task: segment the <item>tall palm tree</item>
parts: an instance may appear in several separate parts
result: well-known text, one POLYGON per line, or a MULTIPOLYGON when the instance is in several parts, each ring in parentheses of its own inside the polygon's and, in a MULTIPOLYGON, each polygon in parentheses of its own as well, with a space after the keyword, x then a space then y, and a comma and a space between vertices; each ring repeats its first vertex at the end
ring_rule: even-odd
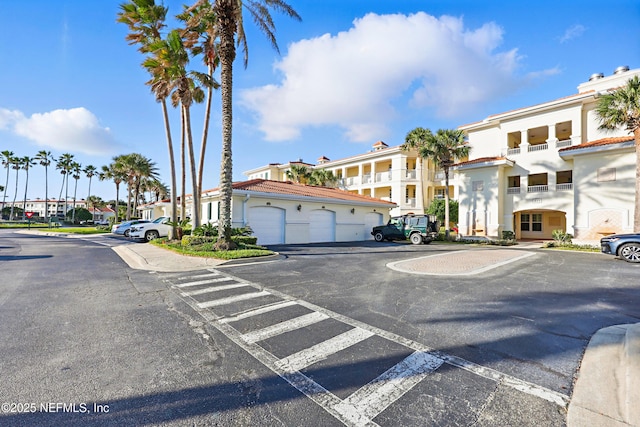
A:
MULTIPOLYGON (((167 8, 162 5, 156 5, 154 0, 131 0, 130 2, 121 4, 121 11, 118 15, 118 22, 126 24, 130 31, 126 38, 130 44, 138 44, 140 52, 144 54, 150 53, 149 44, 161 38, 161 31, 165 26, 167 8)), ((144 66, 151 74, 151 79, 147 82, 155 96, 157 102, 161 104, 167 141, 171 181, 171 216, 172 224, 177 224, 177 188, 174 153, 166 101, 171 91, 171 82, 164 69, 144 66)), ((173 228, 172 237, 176 234, 175 226, 173 228)))
POLYGON ((236 247, 231 238, 232 165, 232 113, 233 63, 236 57, 236 42, 241 46, 244 52, 244 64, 246 68, 248 57, 248 51, 243 22, 243 7, 247 10, 260 30, 264 33, 271 43, 275 50, 279 52, 275 37, 275 25, 269 9, 280 11, 295 19, 300 20, 298 13, 283 0, 216 0, 213 6, 213 12, 216 16, 215 25, 215 33, 220 37, 220 46, 218 52, 221 70, 222 147, 220 174, 220 211, 218 249, 232 249, 236 247))
POLYGON ((71 170, 70 170, 75 181, 74 188, 73 201, 72 222, 76 223, 75 222, 76 208, 77 190, 78 180, 80 179, 82 171, 82 167, 80 163, 74 161, 71 166, 71 170))
POLYGON ((56 169, 60 170, 60 172, 63 176, 62 187, 61 185, 60 195, 56 204, 56 216, 58 211, 58 203, 62 197, 62 191, 66 188, 65 192, 64 207, 63 214, 63 218, 66 219, 67 210, 68 206, 68 176, 71 170, 72 164, 74 161, 74 155, 67 153, 63 153, 58 159, 56 165, 56 169))
POLYGON ((50 151, 42 150, 36 154, 35 159, 39 164, 45 168, 45 221, 48 222, 49 211, 48 204, 48 168, 55 159, 52 155, 50 151))
POLYGON ((9 220, 13 219, 14 213, 14 209, 16 201, 18 189, 19 172, 22 168, 23 158, 19 157, 12 157, 10 161, 11 162, 11 166, 16 172, 15 189, 13 201, 11 208, 9 220))
POLYGON ((335 187, 338 181, 337 177, 333 173, 332 171, 325 169, 314 169, 311 173, 309 180, 309 184, 318 186, 329 187, 335 187))
POLYGON ((0 217, 5 207, 5 201, 7 196, 6 193, 8 186, 9 174, 11 166, 11 160, 14 155, 13 151, 5 150, 0 153, 0 157, 3 167, 7 168, 6 179, 5 184, 3 189, 4 193, 2 203, 2 207, 0 210, 0 217))
MULTIPOLYGON (((89 180, 88 191, 87 202, 87 206, 89 209, 89 202, 91 198, 91 189, 92 177, 96 175, 97 174, 97 170, 95 166, 91 165, 87 165, 83 170, 84 173, 89 180)), ((93 222, 95 220, 95 216, 92 210, 92 218, 93 222)))
POLYGON ((22 169, 25 170, 26 175, 25 184, 25 191, 24 195, 23 204, 22 220, 24 221, 26 218, 26 207, 28 187, 29 177, 29 169, 37 164, 34 158, 30 158, 29 156, 23 156, 22 159, 22 169))
POLYGON ((119 191, 121 182, 127 178, 122 171, 118 169, 116 162, 116 158, 114 158, 112 163, 108 165, 104 165, 100 168, 102 170, 98 176, 100 181, 108 180, 112 180, 116 187, 116 194, 114 211, 116 212, 115 223, 119 222, 118 208, 119 202, 119 191))
POLYGON ((596 107, 596 112, 600 122, 600 128, 607 130, 618 130, 622 127, 634 135, 636 160, 635 204, 634 215, 634 232, 640 232, 640 77, 634 76, 623 86, 613 91, 601 96, 596 107))
POLYGON ((439 129, 435 135, 430 130, 418 127, 407 134, 403 148, 415 148, 421 158, 432 160, 436 167, 442 168, 445 176, 445 236, 448 241, 450 236, 449 223, 449 202, 450 198, 449 189, 449 175, 451 166, 458 160, 468 156, 471 147, 466 143, 464 132, 453 129, 439 129))
POLYGON ((311 176, 311 173, 307 167, 302 165, 298 165, 292 164, 289 169, 286 173, 287 178, 294 182, 302 184, 307 184, 311 176))
POLYGON ((120 170, 125 175, 128 186, 128 196, 127 219, 131 219, 132 211, 136 213, 139 198, 141 185, 144 178, 157 178, 157 168, 154 162, 138 153, 133 153, 126 155, 121 155, 116 157, 116 169, 120 170), (133 198, 133 206, 131 201, 133 198))

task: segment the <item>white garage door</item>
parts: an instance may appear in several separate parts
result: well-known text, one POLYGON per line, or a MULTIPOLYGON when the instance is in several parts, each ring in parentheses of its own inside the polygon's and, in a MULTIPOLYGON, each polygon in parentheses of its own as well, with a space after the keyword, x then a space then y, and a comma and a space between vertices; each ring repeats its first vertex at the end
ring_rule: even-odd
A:
POLYGON ((309 240, 311 243, 320 242, 335 242, 335 212, 327 210, 314 210, 310 213, 309 236, 309 240))
POLYGON ((253 231, 253 235, 258 238, 257 244, 261 245, 278 244, 283 244, 285 241, 284 231, 285 227, 285 211, 281 209, 273 207, 251 207, 248 213, 248 224, 253 231))
POLYGON ((373 240, 373 236, 371 234, 373 227, 378 226, 383 224, 383 217, 381 213, 372 212, 366 214, 364 221, 365 222, 364 229, 364 240, 373 240))

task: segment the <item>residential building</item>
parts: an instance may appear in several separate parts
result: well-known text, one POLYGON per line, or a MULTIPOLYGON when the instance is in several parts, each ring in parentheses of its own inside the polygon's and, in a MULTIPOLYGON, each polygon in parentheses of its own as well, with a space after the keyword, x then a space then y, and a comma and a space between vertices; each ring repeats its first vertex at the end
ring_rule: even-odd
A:
MULTIPOLYGON (((23 200, 16 200, 15 207, 22 209, 26 205, 26 212, 34 212, 34 216, 44 218, 47 204, 44 199, 38 198, 34 200, 27 200, 25 205, 23 200)), ((48 202, 48 217, 56 217, 63 218, 65 211, 70 211, 74 208, 74 204, 73 200, 68 200, 66 204, 66 210, 65 209, 65 201, 63 200, 50 199, 48 202)), ((78 199, 75 203, 75 208, 87 208, 86 201, 82 199, 78 199)), ((14 203, 11 201, 6 201, 5 206, 10 208, 14 203)))
MULTIPOLYGON (((391 216, 413 213, 423 213, 433 199, 444 197, 445 187, 444 174, 441 169, 436 169, 431 162, 421 159, 415 151, 405 151, 400 146, 390 147, 381 140, 373 144, 372 151, 358 155, 333 161, 325 156, 320 157, 316 165, 302 163, 310 169, 325 169, 331 171, 338 178, 339 188, 349 192, 395 203, 396 207, 391 210, 391 216)), ((270 176, 272 180, 288 181, 287 172, 291 164, 300 164, 301 161, 284 164, 271 164, 243 173, 250 179, 258 177, 270 176)), ((455 187, 452 176, 450 182, 450 193, 455 199, 455 187)))
POLYGON ((471 150, 469 159, 454 166, 459 190, 459 228, 461 234, 500 237, 503 231, 513 231, 518 239, 550 239, 554 230, 571 233, 577 241, 595 241, 604 235, 632 231, 633 226, 635 175, 635 148, 633 138, 625 128, 610 133, 600 129, 595 109, 600 95, 624 85, 632 77, 640 74, 640 69, 630 70, 626 67, 620 67, 610 76, 595 74, 586 82, 579 85, 577 94, 516 110, 490 116, 480 122, 459 127, 467 134, 471 150))

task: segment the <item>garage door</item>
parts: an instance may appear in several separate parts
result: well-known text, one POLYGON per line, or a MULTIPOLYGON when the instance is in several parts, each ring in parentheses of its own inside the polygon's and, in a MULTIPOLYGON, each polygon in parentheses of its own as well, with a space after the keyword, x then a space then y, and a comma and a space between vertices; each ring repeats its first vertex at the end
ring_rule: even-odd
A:
POLYGON ((364 229, 364 240, 373 240, 373 236, 371 234, 373 227, 378 226, 383 224, 383 217, 381 213, 371 212, 373 213, 366 213, 364 221, 365 222, 364 229))
POLYGON ((309 240, 311 243, 320 242, 335 242, 335 212, 327 210, 314 210, 310 213, 309 236, 309 240))
POLYGON ((258 245, 283 244, 285 241, 284 231, 285 227, 285 211, 281 209, 273 207, 251 207, 248 213, 248 224, 253 231, 254 236, 258 238, 258 245))

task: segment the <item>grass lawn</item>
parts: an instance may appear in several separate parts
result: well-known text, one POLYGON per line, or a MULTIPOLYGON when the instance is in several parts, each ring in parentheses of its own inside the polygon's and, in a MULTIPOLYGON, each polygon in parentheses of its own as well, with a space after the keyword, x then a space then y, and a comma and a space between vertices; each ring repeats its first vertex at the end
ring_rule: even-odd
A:
POLYGON ((214 258, 227 260, 257 257, 272 255, 275 253, 261 246, 239 244, 239 248, 231 251, 217 251, 213 250, 214 243, 210 242, 199 245, 186 246, 182 246, 179 241, 170 241, 166 239, 156 239, 150 242, 150 243, 163 248, 185 255, 214 258))

